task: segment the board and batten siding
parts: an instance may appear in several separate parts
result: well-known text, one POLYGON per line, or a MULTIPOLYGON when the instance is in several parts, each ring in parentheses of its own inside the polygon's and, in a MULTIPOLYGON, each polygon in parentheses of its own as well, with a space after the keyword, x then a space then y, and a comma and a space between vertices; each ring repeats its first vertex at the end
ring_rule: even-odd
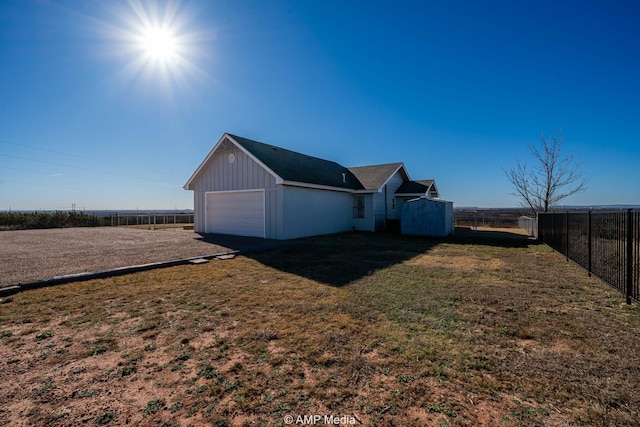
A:
POLYGON ((396 191, 402 184, 404 180, 399 169, 386 183, 378 192, 373 193, 373 206, 375 222, 375 230, 384 230, 386 227, 386 219, 400 219, 398 206, 394 206, 394 200, 396 191))
POLYGON ((383 189, 380 191, 373 193, 373 203, 374 225, 374 231, 384 230, 386 226, 385 198, 384 193, 384 186, 383 189))
POLYGON ((349 231, 353 229, 353 197, 351 193, 336 191, 330 191, 288 186, 284 186, 283 191, 283 219, 286 229, 280 239, 288 239, 349 231))
POLYGON ((194 179, 194 207, 195 221, 194 228, 196 232, 204 233, 206 220, 205 205, 205 193, 210 192, 261 189, 265 189, 265 238, 277 238, 278 230, 278 223, 282 224, 279 206, 282 202, 282 187, 277 185, 275 177, 244 152, 228 141, 224 141, 213 154, 205 166, 194 179), (229 154, 233 154, 235 158, 232 164, 229 160, 229 154))
POLYGON ((400 220, 400 210, 396 203, 394 207, 395 194, 398 189, 404 181, 403 177, 401 175, 400 171, 398 171, 389 179, 386 185, 386 215, 387 219, 400 220))

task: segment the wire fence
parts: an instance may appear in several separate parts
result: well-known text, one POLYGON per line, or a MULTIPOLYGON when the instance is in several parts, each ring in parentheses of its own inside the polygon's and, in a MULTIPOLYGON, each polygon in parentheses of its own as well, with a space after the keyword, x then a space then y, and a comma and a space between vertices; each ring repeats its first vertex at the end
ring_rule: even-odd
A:
POLYGON ((454 213, 454 222, 456 227, 469 227, 474 230, 478 230, 478 227, 501 228, 518 228, 518 218, 513 217, 509 218, 505 217, 475 215, 466 213, 462 214, 458 213, 454 213))
POLYGON ((118 227, 128 227, 148 229, 152 230, 172 228, 185 228, 193 225, 195 215, 191 214, 166 213, 148 214, 111 214, 111 226, 118 227))
POLYGON ((594 274, 627 296, 627 303, 640 300, 640 211, 630 210, 618 211, 543 213, 538 214, 538 239, 588 270, 589 275, 594 274))

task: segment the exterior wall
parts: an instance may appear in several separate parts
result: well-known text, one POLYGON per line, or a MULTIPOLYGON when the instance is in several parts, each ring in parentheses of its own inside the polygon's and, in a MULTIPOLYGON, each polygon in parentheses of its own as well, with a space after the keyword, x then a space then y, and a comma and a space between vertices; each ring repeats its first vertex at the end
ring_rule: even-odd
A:
POLYGON ((451 202, 429 200, 425 198, 415 200, 404 203, 401 214, 401 234, 442 237, 453 233, 453 203, 451 202))
POLYGON ((374 231, 384 230, 386 225, 385 197, 383 191, 378 191, 380 192, 373 193, 373 201, 374 227, 374 231))
MULTIPOLYGON (((386 188, 386 219, 400 219, 400 208, 396 205, 394 210, 394 203, 395 194, 398 189, 404 181, 404 180, 399 170, 390 178, 385 186, 386 188)), ((383 194, 385 191, 383 188, 383 194)))
POLYGON ((233 144, 225 141, 217 149, 205 167, 194 180, 194 228, 196 232, 204 233, 206 217, 205 206, 205 192, 259 189, 265 189, 266 238, 274 238, 278 233, 278 227, 282 222, 278 215, 282 201, 282 188, 276 184, 275 178, 251 158, 233 144), (236 160, 231 164, 227 158, 232 152, 236 160))
MULTIPOLYGON (((364 198, 365 204, 365 218, 353 218, 353 227, 359 231, 375 231, 374 215, 373 204, 373 194, 361 194, 364 198)), ((353 211, 351 216, 353 217, 353 211)))
POLYGON ((320 190, 298 187, 284 186, 283 191, 283 232, 278 235, 277 239, 288 239, 348 231, 352 230, 353 222, 353 194, 343 192, 320 190))
POLYGON ((394 206, 395 193, 404 181, 402 174, 398 171, 390 178, 380 191, 373 194, 373 206, 375 230, 384 230, 386 227, 386 220, 389 219, 396 220, 400 219, 400 210, 398 205, 394 206))

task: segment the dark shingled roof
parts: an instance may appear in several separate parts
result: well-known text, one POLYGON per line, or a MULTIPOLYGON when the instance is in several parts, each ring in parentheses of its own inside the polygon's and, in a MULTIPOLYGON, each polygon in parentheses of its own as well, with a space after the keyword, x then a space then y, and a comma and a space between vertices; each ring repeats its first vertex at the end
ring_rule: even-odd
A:
POLYGON ((416 181, 407 181, 403 182, 396 192, 396 194, 421 194, 426 193, 430 186, 433 184, 434 180, 420 180, 416 181))
POLYGON ((401 165, 402 167, 402 163, 391 163, 387 164, 357 167, 348 168, 357 178, 366 190, 378 190, 401 165))
POLYGON ((227 134, 231 137, 245 149, 284 180, 326 186, 357 190, 364 189, 361 183, 351 171, 338 163, 314 157, 234 135, 227 134), (343 173, 345 178, 343 182, 343 173))

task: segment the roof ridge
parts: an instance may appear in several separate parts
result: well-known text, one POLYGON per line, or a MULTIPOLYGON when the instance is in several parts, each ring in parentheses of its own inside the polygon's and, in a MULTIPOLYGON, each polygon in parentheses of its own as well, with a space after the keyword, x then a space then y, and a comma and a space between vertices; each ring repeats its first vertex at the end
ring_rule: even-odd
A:
POLYGON ((346 189, 359 190, 364 188, 359 179, 346 167, 334 161, 313 156, 266 143, 228 133, 226 135, 233 140, 285 181, 304 183, 346 189))
POLYGON ((378 167, 396 165, 402 165, 405 163, 401 162, 389 162, 391 163, 375 164, 369 165, 355 166, 351 166, 347 168, 349 169, 361 168, 370 167, 378 167))
POLYGON ((248 141, 252 143, 261 144, 277 150, 281 150, 299 155, 305 156, 310 159, 319 160, 332 163, 337 164, 345 168, 347 168, 337 162, 319 157, 296 151, 264 142, 255 140, 248 138, 228 133, 226 134, 235 139, 239 138, 248 141))

